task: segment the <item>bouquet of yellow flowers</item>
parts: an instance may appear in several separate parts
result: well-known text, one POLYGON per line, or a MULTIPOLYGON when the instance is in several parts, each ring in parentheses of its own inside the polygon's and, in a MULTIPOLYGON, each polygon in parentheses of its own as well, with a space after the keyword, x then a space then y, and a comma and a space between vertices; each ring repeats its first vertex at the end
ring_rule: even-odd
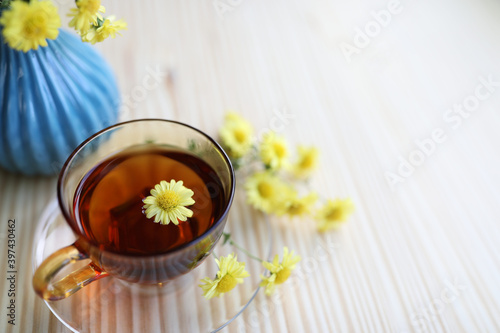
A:
POLYGON ((220 131, 221 142, 236 168, 243 165, 249 170, 245 185, 248 203, 262 212, 279 216, 302 217, 313 214, 317 221, 317 229, 321 232, 335 229, 345 222, 354 209, 351 199, 327 199, 319 209, 315 207, 320 195, 313 191, 301 194, 296 185, 304 182, 310 177, 317 167, 319 158, 319 151, 316 147, 300 145, 297 148, 297 155, 294 160, 290 160, 290 148, 284 137, 272 131, 263 134, 259 141, 255 138, 252 125, 245 119, 236 113, 231 112, 226 115, 224 124, 220 131))
MULTIPOLYGON (((0 0, 0 24, 3 28, 2 33, 7 44, 13 49, 27 52, 32 49, 37 50, 39 46, 43 47, 47 46, 47 39, 56 39, 59 33, 58 29, 61 27, 61 20, 56 6, 50 0, 25 0, 0 0)), ((81 37, 82 41, 92 43, 101 42, 109 37, 114 38, 119 31, 127 28, 127 24, 122 20, 117 20, 112 16, 104 17, 105 9, 101 4, 101 0, 75 0, 76 7, 71 9, 68 15, 71 19, 69 26, 74 28, 81 37)))
MULTIPOLYGON (((284 137, 270 131, 264 134, 259 140, 255 137, 253 128, 249 121, 234 112, 228 112, 219 133, 222 146, 227 153, 236 169, 244 167, 246 176, 245 187, 247 202, 256 209, 266 214, 273 214, 278 216, 301 217, 311 215, 316 218, 318 231, 323 232, 337 228, 345 222, 354 209, 351 199, 328 199, 317 210, 315 206, 319 199, 319 195, 313 191, 299 196, 297 183, 306 181, 317 167, 319 158, 319 151, 316 147, 298 146, 296 158, 291 162, 289 146, 284 137)), ((272 295, 278 286, 287 281, 301 258, 285 246, 283 250, 282 260, 277 253, 272 260, 264 260, 253 255, 233 241, 230 233, 223 233, 223 244, 227 243, 237 248, 250 258, 259 261, 267 272, 260 276, 260 286, 265 288, 265 295, 272 295)), ((234 252, 227 256, 216 257, 216 263, 219 269, 215 278, 205 277, 200 285, 204 296, 208 299, 221 296, 231 291, 250 274, 245 270, 245 262, 239 262, 234 252)))

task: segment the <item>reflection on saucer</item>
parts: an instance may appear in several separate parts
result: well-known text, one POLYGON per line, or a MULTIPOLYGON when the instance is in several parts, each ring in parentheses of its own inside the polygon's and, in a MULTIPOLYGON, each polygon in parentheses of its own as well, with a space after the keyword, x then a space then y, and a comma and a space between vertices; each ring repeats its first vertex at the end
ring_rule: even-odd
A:
MULTIPOLYGON (((206 331, 217 330, 225 326, 241 313, 253 299, 259 288, 260 276, 262 269, 259 263, 252 260, 243 253, 228 245, 223 246, 219 244, 214 251, 220 256, 235 252, 240 260, 246 262, 246 266, 251 275, 245 282, 223 297, 207 300, 202 295, 202 290, 198 286, 200 279, 207 276, 214 277, 217 271, 217 267, 212 257, 207 258, 201 265, 189 273, 160 286, 137 285, 111 277, 104 278, 92 283, 66 299, 46 303, 57 318, 73 331, 80 332, 155 332, 206 331)), ((49 255, 58 249, 71 244, 75 237, 61 215, 55 199, 47 207, 39 222, 35 236, 35 246, 33 256, 33 271, 49 255)), ((230 232, 233 238, 244 244, 250 241, 258 243, 256 254, 261 257, 268 257, 271 249, 271 228, 266 218, 261 221, 252 220, 251 214, 240 215, 232 219, 236 206, 241 207, 245 204, 237 192, 225 231, 230 232)))

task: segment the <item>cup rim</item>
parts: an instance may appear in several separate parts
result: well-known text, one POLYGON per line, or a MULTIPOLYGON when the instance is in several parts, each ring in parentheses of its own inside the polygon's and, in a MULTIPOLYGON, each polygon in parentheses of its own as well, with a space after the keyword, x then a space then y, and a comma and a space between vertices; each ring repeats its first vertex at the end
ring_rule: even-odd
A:
POLYGON ((235 192, 235 175, 233 166, 229 158, 218 142, 204 132, 190 125, 178 121, 159 118, 141 118, 117 123, 107 127, 93 134, 79 144, 68 157, 65 162, 59 173, 57 185, 57 196, 59 208, 64 216, 66 222, 79 238, 83 238, 87 243, 93 247, 98 248, 100 252, 105 252, 111 254, 128 258, 139 257, 153 257, 169 255, 182 250, 203 241, 205 235, 209 234, 225 221, 232 205, 235 192), (101 249, 100 246, 81 233, 71 222, 73 219, 63 203, 62 192, 62 188, 67 168, 74 159, 77 154, 90 142, 95 138, 118 127, 132 123, 143 122, 150 122, 157 121, 175 124, 188 128, 197 132, 207 139, 221 154, 229 169, 230 173, 230 180, 231 184, 230 189, 229 198, 226 202, 223 212, 214 224, 207 229, 204 233, 194 239, 175 248, 162 253, 142 255, 144 254, 127 254, 116 252, 106 249, 101 249))

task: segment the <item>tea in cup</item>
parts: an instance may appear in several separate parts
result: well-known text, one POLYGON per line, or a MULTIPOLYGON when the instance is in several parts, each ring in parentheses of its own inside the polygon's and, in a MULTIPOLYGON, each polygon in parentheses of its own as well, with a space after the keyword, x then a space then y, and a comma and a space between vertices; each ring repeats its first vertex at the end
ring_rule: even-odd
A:
POLYGON ((200 264, 210 253, 222 234, 233 198, 235 185, 234 172, 228 157, 217 143, 203 132, 182 123, 158 119, 142 119, 114 125, 90 137, 71 154, 60 173, 57 190, 59 205, 65 220, 77 236, 76 242, 53 253, 36 270, 33 279, 33 285, 36 292, 46 300, 58 300, 69 296, 91 282, 109 275, 133 283, 151 285, 160 285, 188 272, 200 264), (157 223, 146 215, 144 202, 158 183, 181 182, 184 187, 192 191, 193 204, 188 207, 193 216, 167 224, 157 223), (58 272, 83 259, 90 259, 90 263, 74 270, 59 280, 58 272))

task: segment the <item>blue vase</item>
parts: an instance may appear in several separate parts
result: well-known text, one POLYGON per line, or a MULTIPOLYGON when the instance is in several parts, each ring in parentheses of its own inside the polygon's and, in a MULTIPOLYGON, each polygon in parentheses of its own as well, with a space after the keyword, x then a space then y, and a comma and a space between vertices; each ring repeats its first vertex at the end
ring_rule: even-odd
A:
POLYGON ((9 171, 30 175, 52 175, 58 173, 68 156, 81 142, 94 133, 115 123, 118 117, 119 93, 113 73, 104 60, 89 44, 82 42, 79 38, 61 29, 56 40, 48 40, 48 46, 26 52, 13 50, 4 41, 0 27, 0 166, 9 171))

